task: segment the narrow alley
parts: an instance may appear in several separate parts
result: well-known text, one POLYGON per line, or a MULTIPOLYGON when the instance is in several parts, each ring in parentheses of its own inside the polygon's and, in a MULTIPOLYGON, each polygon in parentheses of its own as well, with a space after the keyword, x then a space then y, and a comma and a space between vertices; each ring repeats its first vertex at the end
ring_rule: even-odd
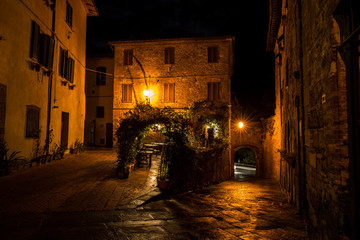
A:
POLYGON ((289 204, 274 180, 245 177, 238 181, 232 180, 195 191, 174 195, 168 195, 159 191, 155 185, 155 179, 158 161, 154 158, 151 170, 139 169, 133 172, 129 179, 122 180, 115 178, 114 173, 116 153, 108 150, 90 150, 78 155, 67 155, 65 159, 42 166, 27 169, 0 179, 0 235, 2 239, 306 239, 306 231, 304 221, 296 212, 295 207, 289 204))

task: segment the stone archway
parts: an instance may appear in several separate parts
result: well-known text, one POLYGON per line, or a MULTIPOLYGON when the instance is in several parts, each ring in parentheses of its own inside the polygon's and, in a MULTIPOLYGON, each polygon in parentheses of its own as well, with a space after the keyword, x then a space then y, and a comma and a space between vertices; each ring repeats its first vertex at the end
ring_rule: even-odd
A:
POLYGON ((232 163, 234 166, 235 155, 237 151, 244 148, 248 148, 254 151, 256 158, 256 176, 260 177, 262 176, 262 172, 263 166, 262 161, 261 161, 263 158, 262 148, 258 146, 246 144, 242 144, 244 145, 239 145, 232 148, 232 163))

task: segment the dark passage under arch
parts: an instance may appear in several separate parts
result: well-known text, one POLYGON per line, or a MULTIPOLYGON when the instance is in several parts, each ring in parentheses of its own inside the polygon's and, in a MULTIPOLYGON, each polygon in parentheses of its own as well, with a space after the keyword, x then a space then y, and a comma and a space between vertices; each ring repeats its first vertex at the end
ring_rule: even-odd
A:
POLYGON ((248 176, 256 176, 256 157, 257 157, 255 152, 253 149, 244 147, 239 149, 235 152, 234 163, 234 175, 235 179, 241 179, 248 176))

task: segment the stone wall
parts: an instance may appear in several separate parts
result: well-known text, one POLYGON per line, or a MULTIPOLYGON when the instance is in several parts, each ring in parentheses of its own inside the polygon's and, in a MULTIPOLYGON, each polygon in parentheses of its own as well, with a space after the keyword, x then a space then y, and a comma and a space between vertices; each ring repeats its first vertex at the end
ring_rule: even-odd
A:
POLYGON ((346 75, 344 61, 337 48, 340 43, 340 30, 333 14, 340 1, 336 0, 327 1, 317 0, 311 1, 283 2, 279 29, 276 43, 274 47, 275 56, 276 102, 276 115, 280 117, 281 127, 281 144, 282 156, 280 166, 280 181, 283 191, 288 195, 289 199, 307 219, 310 236, 317 239, 338 239, 344 236, 350 236, 349 227, 349 203, 350 197, 348 121, 347 106, 346 75))
POLYGON ((279 151, 281 148, 280 144, 281 142, 281 138, 280 134, 281 130, 280 125, 280 120, 278 116, 273 116, 256 123, 254 123, 249 126, 245 126, 244 129, 239 129, 235 126, 232 130, 232 159, 234 159, 235 153, 240 149, 244 148, 248 148, 252 149, 255 153, 256 157, 256 176, 267 178, 279 179, 280 175, 280 155, 279 151))

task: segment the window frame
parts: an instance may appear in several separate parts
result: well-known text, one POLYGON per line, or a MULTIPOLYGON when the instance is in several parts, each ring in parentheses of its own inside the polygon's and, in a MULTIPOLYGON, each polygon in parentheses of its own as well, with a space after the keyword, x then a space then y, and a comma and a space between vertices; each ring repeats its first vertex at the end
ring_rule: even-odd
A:
POLYGON ((122 84, 122 102, 125 103, 132 103, 132 98, 133 84, 122 84))
POLYGON ((212 102, 216 102, 221 100, 220 91, 220 82, 208 82, 207 85, 207 101, 212 102))
POLYGON ((208 63, 218 63, 219 61, 219 47, 217 46, 209 46, 208 49, 208 63))
POLYGON ((27 105, 26 108, 26 122, 25 137, 27 138, 31 138, 38 139, 40 134, 40 108, 34 105, 27 105), (34 118, 35 115, 35 120, 34 118))
POLYGON ((123 54, 123 64, 126 66, 133 65, 133 49, 124 49, 123 54))
POLYGON ((173 47, 168 47, 164 49, 164 64, 175 64, 175 48, 173 47))
POLYGON ((175 101, 175 83, 164 83, 164 102, 167 103, 174 103, 175 101))
POLYGON ((103 106, 96 106, 96 118, 104 118, 105 116, 105 107, 103 106))
POLYGON ((66 1, 66 14, 65 21, 70 28, 74 27, 73 26, 73 9, 70 3, 68 2, 70 1, 66 1))
POLYGON ((101 67, 97 67, 96 70, 96 85, 99 86, 105 86, 106 84, 106 67, 102 66, 101 67))

